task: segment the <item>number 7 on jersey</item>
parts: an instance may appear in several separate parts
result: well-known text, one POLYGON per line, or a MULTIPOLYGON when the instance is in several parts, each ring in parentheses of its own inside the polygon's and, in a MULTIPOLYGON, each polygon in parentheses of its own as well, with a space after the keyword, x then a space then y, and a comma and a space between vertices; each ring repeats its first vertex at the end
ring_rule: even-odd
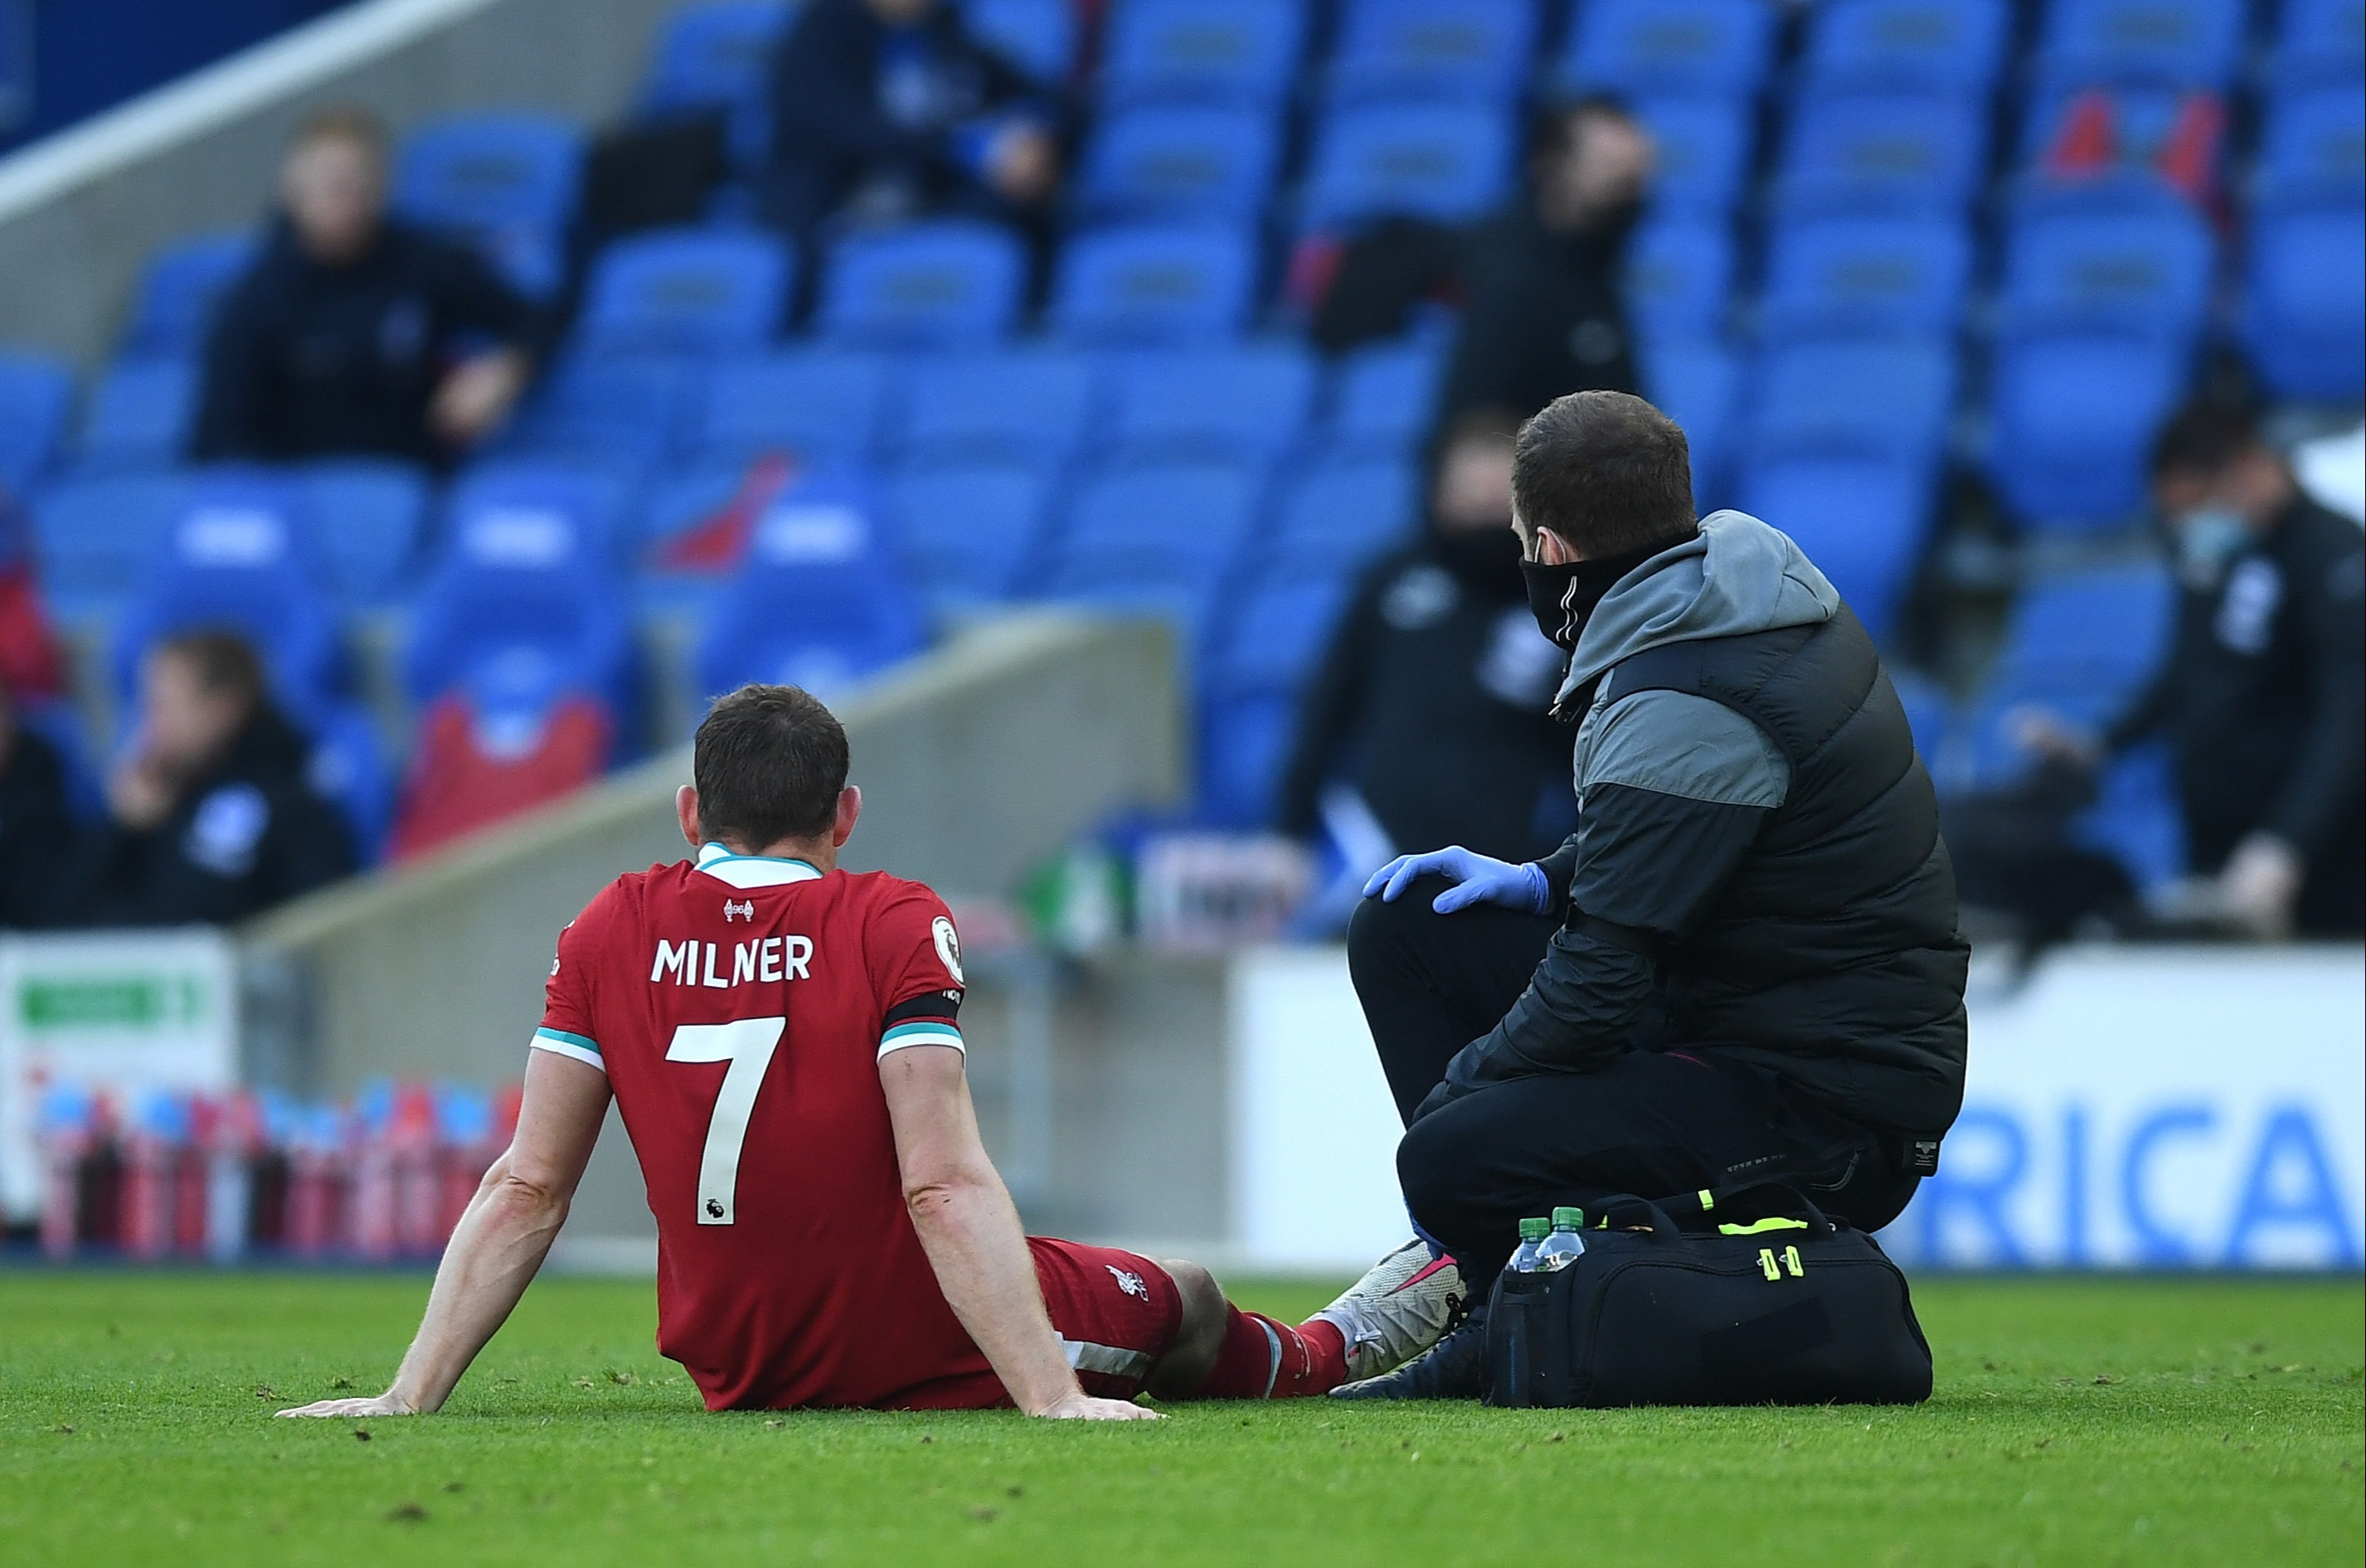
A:
POLYGON ((720 1024, 685 1024, 677 1026, 666 1054, 667 1061, 698 1063, 728 1062, 710 1120, 699 1170, 697 1224, 727 1226, 735 1223, 737 1176, 754 1101, 786 1026, 785 1016, 740 1020, 720 1024))

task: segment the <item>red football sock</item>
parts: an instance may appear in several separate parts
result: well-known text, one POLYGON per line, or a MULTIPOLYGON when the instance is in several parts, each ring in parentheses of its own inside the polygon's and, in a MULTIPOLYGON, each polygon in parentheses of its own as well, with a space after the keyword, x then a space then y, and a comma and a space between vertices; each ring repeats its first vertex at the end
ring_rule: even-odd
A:
POLYGON ((1345 1339, 1338 1328, 1317 1319, 1294 1328, 1265 1316, 1228 1307, 1227 1330, 1213 1370, 1195 1396, 1206 1399, 1280 1399, 1320 1394, 1346 1381, 1345 1339))

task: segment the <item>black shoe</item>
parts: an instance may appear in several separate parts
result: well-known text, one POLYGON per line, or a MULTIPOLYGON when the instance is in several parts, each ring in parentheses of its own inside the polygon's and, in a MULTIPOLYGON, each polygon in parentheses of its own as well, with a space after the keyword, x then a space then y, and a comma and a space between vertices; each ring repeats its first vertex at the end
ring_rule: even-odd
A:
POLYGON ((1487 1314, 1483 1302, 1424 1355, 1382 1376, 1330 1389, 1330 1398, 1346 1400, 1422 1400, 1478 1399, 1485 1388, 1484 1346, 1487 1314))

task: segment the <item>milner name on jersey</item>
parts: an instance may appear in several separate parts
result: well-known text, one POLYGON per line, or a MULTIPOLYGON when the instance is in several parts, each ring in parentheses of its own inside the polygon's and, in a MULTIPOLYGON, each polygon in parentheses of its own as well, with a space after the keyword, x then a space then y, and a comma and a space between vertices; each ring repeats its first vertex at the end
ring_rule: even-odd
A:
POLYGON ((651 984, 663 984, 670 976, 674 984, 722 989, 747 984, 771 984, 811 978, 809 968, 815 949, 812 938, 787 933, 731 945, 728 977, 723 972, 720 944, 692 940, 676 942, 659 939, 648 979, 651 984))

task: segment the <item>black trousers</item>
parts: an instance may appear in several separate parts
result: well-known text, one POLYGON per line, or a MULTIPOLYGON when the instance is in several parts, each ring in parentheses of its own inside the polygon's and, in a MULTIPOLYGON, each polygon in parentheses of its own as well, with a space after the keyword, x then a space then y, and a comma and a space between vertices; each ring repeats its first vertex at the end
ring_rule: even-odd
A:
POLYGON ((1627 1051, 1597 1072, 1542 1074, 1493 1084, 1411 1121, 1455 1054, 1497 1023, 1527 986, 1556 926, 1551 919, 1483 906, 1440 917, 1429 907, 1446 883, 1425 878, 1391 904, 1365 899, 1349 926, 1350 971, 1398 1108, 1409 1125, 1398 1153, 1398 1171, 1410 1214, 1429 1236, 1453 1252, 1474 1290, 1483 1291, 1516 1246, 1518 1221, 1560 1205, 1592 1206, 1616 1193, 1661 1197, 1759 1177, 1793 1181, 1834 1216, 1870 1231, 1895 1219, 1918 1182, 1898 1171, 1883 1140, 1795 1094, 1777 1077, 1708 1050, 1627 1051))

